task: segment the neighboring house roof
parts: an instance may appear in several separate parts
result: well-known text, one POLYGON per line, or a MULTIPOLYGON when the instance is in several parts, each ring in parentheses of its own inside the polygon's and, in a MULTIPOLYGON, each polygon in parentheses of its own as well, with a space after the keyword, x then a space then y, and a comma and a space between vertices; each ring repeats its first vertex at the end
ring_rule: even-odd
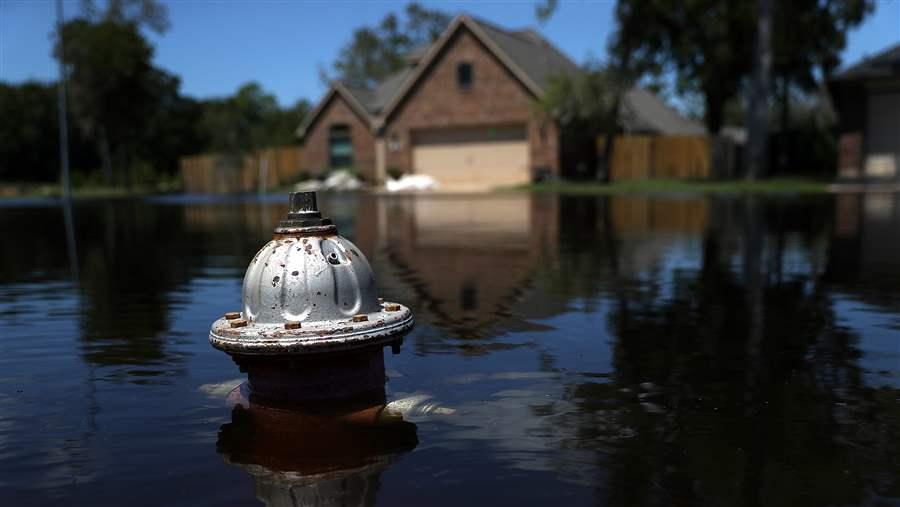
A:
POLYGON ((700 123, 690 120, 668 105, 655 94, 645 89, 638 87, 634 87, 623 96, 620 112, 621 120, 626 131, 637 132, 649 132, 666 135, 705 135, 705 128, 700 123))
POLYGON ((834 75, 831 79, 833 81, 846 81, 875 78, 896 76, 900 76, 900 43, 899 43, 873 56, 867 58, 848 67, 834 75))

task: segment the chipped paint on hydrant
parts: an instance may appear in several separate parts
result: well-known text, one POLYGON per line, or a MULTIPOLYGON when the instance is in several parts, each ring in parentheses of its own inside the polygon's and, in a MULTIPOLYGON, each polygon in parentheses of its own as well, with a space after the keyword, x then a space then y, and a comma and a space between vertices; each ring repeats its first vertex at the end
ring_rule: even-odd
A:
POLYGON ((263 246, 250 263, 243 281, 242 312, 228 312, 212 324, 209 337, 212 346, 229 354, 249 378, 251 393, 265 398, 296 401, 347 398, 384 386, 383 346, 392 345, 397 351, 404 335, 415 325, 410 310, 402 304, 382 301, 378 296, 373 272, 366 258, 353 243, 339 235, 336 226, 318 211, 315 192, 291 193, 288 217, 275 228, 273 240, 263 246))

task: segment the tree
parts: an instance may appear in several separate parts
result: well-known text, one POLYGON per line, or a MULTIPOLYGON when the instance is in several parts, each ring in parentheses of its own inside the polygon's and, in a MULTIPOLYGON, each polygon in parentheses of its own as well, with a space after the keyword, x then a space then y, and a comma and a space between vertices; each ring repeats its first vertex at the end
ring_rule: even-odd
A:
POLYGON ((142 176, 146 178, 163 174, 174 175, 178 170, 180 157, 205 150, 209 142, 207 133, 202 128, 203 102, 179 94, 180 79, 176 76, 160 71, 152 73, 153 88, 158 91, 154 107, 142 123, 142 130, 136 153, 142 176))
POLYGON ((802 95, 816 94, 824 89, 823 84, 840 63, 840 52, 846 47, 846 34, 850 29, 859 25, 874 8, 874 2, 870 0, 823 1, 817 0, 796 0, 789 2, 778 2, 774 5, 772 22, 773 26, 772 41, 774 52, 772 66, 772 94, 780 107, 778 116, 780 125, 779 166, 785 167, 791 147, 785 138, 792 129, 792 104, 803 100, 802 95))
MULTIPOLYGON (((539 102, 540 109, 564 128, 569 130, 569 136, 576 134, 584 137, 590 146, 594 145, 593 141, 599 133, 604 135, 603 159, 600 164, 594 163, 597 179, 608 180, 614 145, 614 136, 620 130, 619 115, 624 95, 635 82, 637 75, 632 64, 632 51, 629 43, 623 42, 619 51, 611 55, 609 64, 604 67, 589 63, 580 75, 564 75, 554 77, 551 81, 548 90, 539 102)), ((552 17, 559 5, 557 0, 544 0, 536 6, 536 16, 539 22, 544 23, 552 17)), ((620 21, 619 31, 634 31, 640 28, 631 25, 638 22, 637 18, 620 21)))
POLYGON ((85 19, 76 19, 65 23, 61 32, 66 41, 65 55, 56 54, 65 62, 69 79, 69 93, 72 100, 71 110, 79 128, 97 141, 97 149, 102 161, 104 177, 107 184, 112 184, 114 166, 119 172, 119 182, 129 184, 129 169, 146 117, 151 114, 157 102, 159 90, 153 86, 158 83, 157 72, 151 65, 152 49, 134 24, 109 21, 93 23, 85 19))
POLYGON ((674 73, 679 92, 701 94, 704 100, 704 119, 708 130, 715 135, 723 124, 727 105, 746 91, 750 98, 748 114, 748 178, 764 175, 768 158, 766 147, 769 103, 774 91, 767 67, 780 86, 782 99, 782 126, 787 127, 791 91, 795 88, 808 92, 814 90, 839 63, 839 54, 845 45, 847 30, 859 24, 872 7, 872 0, 803 0, 773 3, 750 0, 685 0, 675 5, 663 0, 619 0, 616 7, 616 17, 620 26, 612 46, 615 55, 629 54, 643 74, 674 73))
POLYGON ((17 86, 0 83, 0 116, 3 120, 0 124, 0 180, 11 181, 17 180, 22 181, 28 180, 51 181, 57 176, 57 158, 47 155, 57 153, 57 139, 51 134, 57 130, 55 90, 51 84, 30 82, 17 86))
POLYGON ((295 142, 293 131, 310 109, 309 103, 302 99, 289 109, 280 109, 274 96, 268 93, 257 83, 251 82, 242 86, 234 96, 223 99, 208 101, 204 104, 203 121, 203 131, 209 135, 209 148, 217 152, 235 154, 246 153, 268 146, 289 144, 295 142))
POLYGON ((333 66, 334 76, 326 76, 326 79, 337 79, 351 86, 371 89, 388 76, 400 70, 406 65, 406 57, 411 51, 436 40, 450 22, 451 16, 443 11, 426 9, 416 2, 407 5, 404 11, 405 21, 395 13, 388 14, 375 28, 363 27, 354 31, 352 40, 341 49, 338 59, 333 66))
POLYGON ((157 86, 166 80, 160 78, 162 72, 151 65, 153 50, 140 31, 141 24, 161 33, 168 28, 167 9, 156 0, 107 0, 105 9, 101 10, 93 0, 82 0, 82 16, 65 23, 59 35, 65 40, 65 55, 61 52, 58 40, 53 54, 64 63, 69 79, 69 93, 72 99, 72 112, 78 126, 85 134, 95 139, 102 163, 105 184, 112 184, 114 166, 119 172, 119 182, 130 187, 132 162, 143 130, 143 122, 152 115, 163 91, 157 86))
POLYGON ((106 0, 106 9, 100 9, 95 0, 81 0, 81 9, 84 18, 93 23, 99 23, 107 21, 120 24, 126 24, 145 25, 152 30, 158 33, 163 33, 169 29, 168 11, 166 7, 157 0, 106 0))
POLYGON ((606 139, 603 163, 599 165, 595 163, 591 169, 596 170, 598 179, 606 179, 613 145, 612 138, 619 129, 619 113, 621 98, 627 89, 628 83, 616 69, 593 64, 585 67, 579 74, 554 76, 550 78, 544 94, 536 103, 539 115, 552 119, 570 136, 577 136, 587 140, 591 147, 595 146, 593 140, 603 133, 606 139))
POLYGON ((768 125, 770 78, 772 59, 772 41, 771 33, 772 9, 771 0, 758 0, 757 9, 756 49, 754 57, 754 69, 749 88, 749 103, 747 123, 748 140, 746 150, 746 166, 745 177, 750 180, 757 179, 765 174, 768 164, 768 143, 769 132, 768 125))
POLYGON ((686 0, 675 6, 664 0, 619 0, 616 6, 615 14, 619 27, 612 44, 612 52, 620 58, 627 56, 641 74, 658 74, 670 71, 675 74, 677 90, 682 93, 700 93, 704 99, 704 122, 711 133, 718 133, 722 125, 727 100, 737 95, 751 68, 756 16, 754 2, 747 0, 686 0))

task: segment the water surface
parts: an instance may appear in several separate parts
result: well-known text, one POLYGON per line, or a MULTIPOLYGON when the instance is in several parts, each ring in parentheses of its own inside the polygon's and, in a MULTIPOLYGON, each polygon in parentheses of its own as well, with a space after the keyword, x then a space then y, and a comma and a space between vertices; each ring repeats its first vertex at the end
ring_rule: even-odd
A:
MULTIPOLYGON (((68 213, 52 201, 2 201, 0 209, 4 240, 0 245, 0 505, 290 505, 310 500, 310 491, 329 491, 331 503, 399 505, 896 505, 900 501, 900 199, 894 194, 844 195, 802 198, 489 196, 427 197, 321 196, 322 208, 371 260, 383 297, 410 305, 419 323, 397 355, 386 354, 387 400, 428 400, 406 414, 415 443, 383 449, 367 466, 330 464, 325 476, 304 448, 272 457, 265 435, 239 431, 244 423, 223 396, 243 378, 230 358, 207 345, 208 325, 224 312, 238 309, 243 270, 286 210, 284 199, 182 197, 79 202, 68 213)), ((297 423, 288 439, 325 438, 297 423)))

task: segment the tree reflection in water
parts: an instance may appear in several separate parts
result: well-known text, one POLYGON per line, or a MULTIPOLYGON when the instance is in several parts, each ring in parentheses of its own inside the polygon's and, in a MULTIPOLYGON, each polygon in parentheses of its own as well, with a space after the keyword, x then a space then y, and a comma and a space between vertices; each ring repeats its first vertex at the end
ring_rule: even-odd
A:
MULTIPOLYGON (((426 322, 447 334, 419 334, 415 350, 422 355, 454 350, 461 354, 488 354, 523 346, 536 350, 542 368, 562 382, 562 404, 531 402, 532 414, 552 427, 523 430, 518 437, 534 441, 537 434, 559 437, 560 453, 552 460, 565 478, 594 484, 598 504, 710 503, 727 505, 848 504, 900 497, 900 466, 892 456, 900 455, 899 390, 865 384, 858 335, 838 323, 827 272, 836 241, 832 202, 826 199, 796 200, 751 197, 740 199, 561 198, 551 203, 519 196, 503 203, 478 204, 469 207, 412 198, 392 203, 375 202, 367 215, 384 228, 367 247, 378 252, 379 272, 396 273, 391 283, 416 293, 426 322), (503 339, 510 333, 542 329, 533 322, 571 311, 576 300, 578 311, 591 313, 608 303, 614 370, 608 375, 562 375, 554 343, 503 339), (575 450, 594 452, 598 470, 608 471, 593 480, 573 468, 575 450), (696 249, 696 263, 671 261, 674 244, 696 249), (492 206, 509 206, 504 213, 485 212, 492 206)), ((470 406, 467 424, 476 425, 484 406, 470 406)), ((863 253, 843 253, 843 260, 863 253)))
MULTIPOLYGON (((387 358, 388 400, 422 395, 456 411, 451 415, 416 415, 420 446, 402 460, 381 460, 376 474, 347 472, 361 503, 422 497, 428 504, 472 501, 622 504, 819 505, 896 503, 900 497, 900 236, 900 202, 895 194, 846 194, 810 198, 676 197, 587 197, 518 194, 494 196, 322 196, 322 206, 370 259, 384 297, 410 303, 419 322, 399 355, 387 358)), ((194 478, 228 476, 233 481, 215 481, 218 498, 251 496, 250 478, 211 451, 215 430, 224 422, 234 431, 225 446, 238 454, 264 449, 246 463, 273 463, 280 444, 253 447, 254 420, 198 398, 196 387, 238 375, 230 363, 206 345, 210 318, 237 308, 244 269, 286 207, 282 199, 188 198, 79 202, 74 207, 74 241, 68 241, 60 208, 46 204, 3 207, 0 222, 10 239, 0 251, 0 321, 4 336, 0 385, 16 387, 0 393, 0 441, 13 442, 0 465, 16 499, 42 505, 51 497, 98 504, 143 486, 136 504, 171 503, 178 500, 146 484, 170 481, 183 502, 211 498, 194 478), (77 248, 77 278, 71 276, 70 244, 77 248)), ((327 462, 326 456, 302 463, 308 471, 327 462)), ((272 482, 271 499, 284 491, 272 482)))

